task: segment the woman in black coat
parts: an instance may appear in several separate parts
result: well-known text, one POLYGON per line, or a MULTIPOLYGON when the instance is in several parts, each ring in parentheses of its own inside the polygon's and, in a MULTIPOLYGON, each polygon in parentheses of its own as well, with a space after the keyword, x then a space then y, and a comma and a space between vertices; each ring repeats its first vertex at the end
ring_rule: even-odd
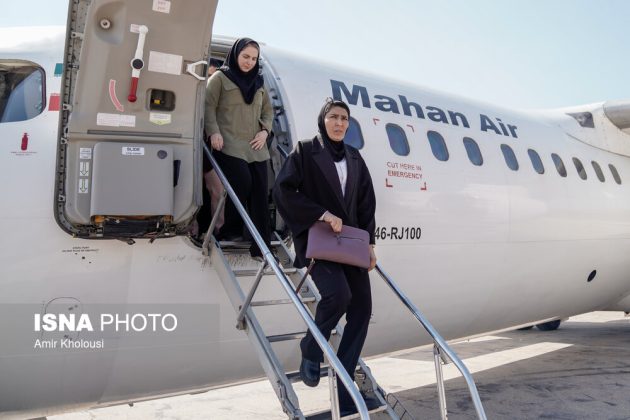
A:
MULTIPOLYGON (((308 262, 305 255, 309 229, 318 219, 329 223, 333 231, 340 232, 343 224, 368 231, 370 238, 371 269, 375 267, 374 241, 376 201, 370 173, 358 150, 342 142, 349 125, 350 110, 346 103, 329 99, 321 109, 318 119, 319 134, 312 139, 299 142, 285 163, 277 178, 274 190, 274 197, 278 210, 292 232, 296 254, 295 266, 299 268, 306 266, 308 262)), ((371 313, 371 294, 368 270, 352 266, 321 260, 317 260, 310 272, 322 298, 317 307, 315 322, 325 338, 329 339, 332 330, 345 312, 347 321, 338 351, 338 357, 352 378, 366 337, 371 313)), ((300 374, 302 379, 308 386, 317 386, 320 376, 320 364, 323 360, 323 353, 310 333, 301 341, 302 359, 300 374)), ((356 412, 356 408, 344 386, 339 383, 339 401, 342 416, 356 412)), ((364 397, 369 409, 378 404, 374 399, 364 397)))

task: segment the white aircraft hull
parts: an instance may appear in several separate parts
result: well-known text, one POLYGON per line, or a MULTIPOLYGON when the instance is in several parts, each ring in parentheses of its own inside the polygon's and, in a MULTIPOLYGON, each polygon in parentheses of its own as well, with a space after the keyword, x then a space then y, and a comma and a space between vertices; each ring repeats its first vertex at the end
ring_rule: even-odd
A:
MULTIPOLYGON (((265 47, 262 55, 278 79, 293 140, 313 136, 316 116, 322 98, 333 95, 330 78, 393 98, 400 96, 471 115, 497 115, 519 127, 518 138, 480 131, 471 118, 470 129, 375 109, 354 105, 351 115, 361 123, 366 144, 362 153, 372 173, 377 194, 377 225, 390 234, 376 243, 380 263, 446 339, 456 339, 556 319, 607 307, 630 293, 630 228, 629 159, 571 138, 564 127, 574 121, 563 113, 535 114, 510 111, 339 68, 314 63, 265 47), (599 183, 591 169, 588 182, 579 179, 569 159, 573 156, 605 165, 614 164, 625 181, 619 186, 607 172, 607 182, 599 183), (383 128, 387 121, 405 127, 412 151, 404 158, 391 153, 383 128), (440 131, 448 141, 450 161, 436 161, 426 140, 426 130, 440 131), (387 164, 406 163, 421 166, 422 182, 390 177, 387 164), (480 143, 485 163, 480 167, 471 166, 461 142, 466 135, 480 143), (500 152, 501 143, 508 143, 518 155, 521 171, 509 171, 500 152), (546 171, 542 176, 532 171, 526 149, 535 148, 543 159, 546 171), (551 161, 550 153, 562 155, 570 175, 561 179, 551 161), (421 228, 421 238, 411 238, 403 229, 421 228), (586 281, 595 269, 597 273, 593 281, 586 281), (309 73, 309 84, 300 83, 309 73)), ((54 218, 54 181, 58 113, 46 111, 31 121, 3 124, 1 184, 0 231, 3 235, 0 257, 0 329, 4 337, 0 352, 0 412, 8 416, 38 416, 197 391, 249 380, 263 374, 246 336, 235 328, 235 314, 213 266, 187 238, 139 240, 132 246, 121 241, 75 239, 60 229, 54 218), (34 331, 32 313, 42 313, 52 301, 87 314, 124 309, 132 313, 189 311, 174 335, 109 332, 103 349, 36 349, 36 340, 62 339, 64 333, 34 331), (30 132, 30 154, 17 152, 22 131, 30 132), (35 345, 25 352, 24 342, 35 345)), ((375 309, 364 355, 372 355, 430 343, 430 339, 375 275, 371 277, 375 309)), ((290 307, 262 316, 269 334, 305 329, 290 307)), ((298 341, 278 344, 279 355, 286 366, 296 368, 299 356, 298 341)), ((285 297, 272 277, 261 286, 260 297, 285 297)), ((90 338, 90 333, 77 332, 74 339, 90 338)), ((49 88, 59 83, 49 75, 49 88)))

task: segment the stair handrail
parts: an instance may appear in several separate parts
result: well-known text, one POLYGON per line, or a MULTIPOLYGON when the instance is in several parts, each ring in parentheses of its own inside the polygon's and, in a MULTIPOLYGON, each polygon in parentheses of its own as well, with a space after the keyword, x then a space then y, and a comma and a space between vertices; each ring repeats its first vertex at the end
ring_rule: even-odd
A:
POLYGON ((435 345, 451 360, 460 372, 465 380, 472 400, 479 419, 483 420, 487 419, 478 391, 473 378, 466 366, 432 325, 421 313, 415 305, 405 294, 387 273, 383 270, 381 266, 377 263, 375 268, 383 280, 392 290, 395 294, 411 312, 432 338, 435 345))
MULTIPOLYGON (((239 200, 230 184, 214 158, 205 141, 202 145, 206 156, 211 164, 232 202, 239 213, 252 237, 261 251, 264 259, 269 267, 271 268, 307 326, 307 327, 326 356, 330 364, 349 393, 356 406, 361 419, 364 420, 369 420, 369 414, 365 403, 357 387, 337 357, 332 348, 315 324, 313 320, 291 285, 285 274, 279 266, 274 256, 266 244, 239 200)), ((208 231, 207 236, 213 233, 208 231)))

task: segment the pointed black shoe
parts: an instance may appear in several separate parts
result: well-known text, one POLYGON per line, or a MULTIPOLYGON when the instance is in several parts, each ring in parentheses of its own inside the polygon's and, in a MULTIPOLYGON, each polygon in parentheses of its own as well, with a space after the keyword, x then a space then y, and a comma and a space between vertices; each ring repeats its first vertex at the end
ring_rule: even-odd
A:
POLYGON ((315 387, 319 384, 320 378, 320 362, 313 362, 307 359, 302 358, 299 371, 301 379, 307 386, 311 387, 315 387))

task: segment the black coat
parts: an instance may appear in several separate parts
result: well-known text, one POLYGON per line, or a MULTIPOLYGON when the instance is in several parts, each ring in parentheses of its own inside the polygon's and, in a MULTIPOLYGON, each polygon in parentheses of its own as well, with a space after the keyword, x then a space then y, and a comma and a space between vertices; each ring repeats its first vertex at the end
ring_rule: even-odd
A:
POLYGON ((344 225, 361 228, 369 232, 370 244, 374 243, 376 201, 370 173, 358 150, 351 146, 345 145, 345 152, 347 167, 347 175, 345 197, 342 193, 340 182, 335 165, 330 154, 322 146, 316 137, 315 139, 300 141, 285 162, 276 180, 273 194, 279 213, 288 225, 293 235, 296 254, 295 266, 299 268, 306 266, 308 262, 305 256, 308 236, 308 229, 327 211, 342 219, 344 225))

